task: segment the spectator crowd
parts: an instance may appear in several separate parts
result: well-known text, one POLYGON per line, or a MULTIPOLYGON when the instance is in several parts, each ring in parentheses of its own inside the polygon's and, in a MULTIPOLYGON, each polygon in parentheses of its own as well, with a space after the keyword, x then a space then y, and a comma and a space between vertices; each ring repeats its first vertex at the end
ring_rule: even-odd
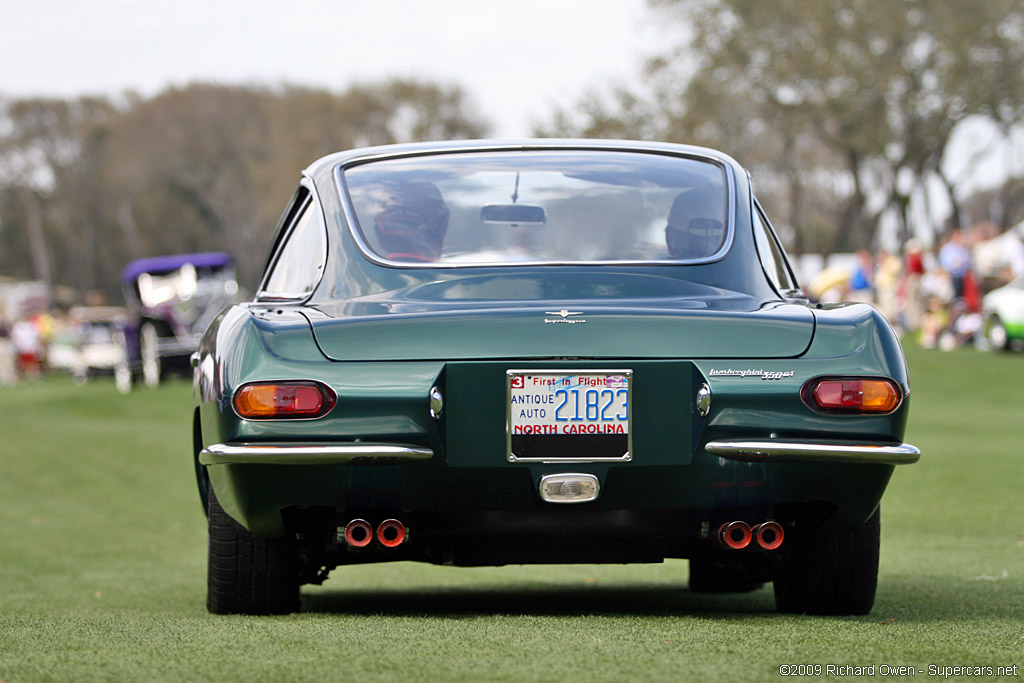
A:
MULTIPOLYGON (((967 230, 952 229, 933 250, 925 249, 913 238, 904 245, 902 257, 881 249, 877 252, 859 251, 854 268, 827 267, 811 280, 806 289, 810 299, 826 303, 857 301, 873 304, 901 334, 917 339, 924 348, 952 349, 964 344, 983 340, 982 299, 985 293, 1024 276, 1024 223, 1001 234, 994 223, 980 223, 967 230)), ((23 379, 35 379, 52 369, 68 370, 79 380, 88 369, 74 356, 93 333, 101 332, 97 322, 84 321, 75 309, 62 313, 39 305, 24 309, 12 318, 0 306, 0 385, 12 385, 23 379)), ((124 322, 116 322, 112 327, 117 330, 124 322)))
POLYGON ((994 223, 979 223, 968 230, 952 229, 940 242, 936 250, 925 250, 915 238, 905 244, 902 258, 884 250, 875 253, 865 250, 858 252, 855 266, 844 271, 826 269, 811 281, 807 291, 811 297, 822 302, 857 301, 873 304, 893 325, 900 334, 915 337, 923 347, 949 349, 982 340, 982 300, 985 293, 1024 276, 1024 224, 1001 234, 994 223))
POLYGON ((107 306, 74 306, 69 309, 56 308, 36 303, 22 308, 20 316, 8 317, 0 305, 0 386, 17 384, 21 381, 38 379, 52 371, 68 372, 76 381, 83 382, 91 372, 112 372, 122 366, 127 367, 123 335, 125 320, 120 308, 107 306))

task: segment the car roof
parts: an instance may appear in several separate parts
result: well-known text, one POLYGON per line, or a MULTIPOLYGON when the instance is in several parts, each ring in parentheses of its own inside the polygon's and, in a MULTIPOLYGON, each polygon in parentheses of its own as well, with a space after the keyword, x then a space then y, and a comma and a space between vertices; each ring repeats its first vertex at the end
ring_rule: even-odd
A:
POLYGON ((712 159, 731 166, 739 173, 746 173, 730 155, 710 148, 673 143, 620 140, 539 138, 513 140, 491 139, 441 141, 386 145, 358 148, 327 155, 312 163, 306 170, 307 174, 315 177, 344 163, 397 156, 464 151, 523 151, 554 150, 631 151, 681 155, 712 159))
MULTIPOLYGON (((730 156, 720 151, 698 146, 646 141, 574 139, 523 139, 517 140, 484 139, 400 144, 359 148, 327 155, 309 165, 303 174, 328 216, 345 214, 340 171, 346 165, 408 156, 452 153, 536 151, 557 151, 606 153, 629 152, 665 155, 704 161, 722 166, 732 178, 734 220, 750 222, 751 205, 747 200, 750 191, 748 171, 730 156)), ((675 265, 643 265, 645 275, 656 266, 664 276, 702 283, 714 287, 772 299, 779 297, 760 268, 751 267, 758 259, 752 231, 733 228, 732 235, 741 235, 742 239, 734 239, 722 258, 700 263, 688 264, 684 270, 675 265)), ((437 278, 437 268, 394 267, 390 264, 377 263, 368 257, 344 261, 345 276, 336 272, 338 259, 329 258, 321 284, 327 282, 337 285, 324 300, 358 297, 378 291, 406 287, 413 283, 409 279, 426 282, 437 278)), ((350 222, 348 228, 341 231, 341 244, 351 239, 351 247, 358 248, 353 227, 350 222)), ((571 267, 621 267, 622 264, 589 263, 571 267)), ((540 264, 536 266, 518 265, 517 272, 529 267, 546 268, 551 264, 540 264)))

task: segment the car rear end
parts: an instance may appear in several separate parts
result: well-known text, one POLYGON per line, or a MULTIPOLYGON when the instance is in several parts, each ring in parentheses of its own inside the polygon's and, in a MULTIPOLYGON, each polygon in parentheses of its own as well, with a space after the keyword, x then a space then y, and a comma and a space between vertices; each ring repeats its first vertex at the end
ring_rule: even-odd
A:
POLYGON ((747 320, 747 329, 760 330, 737 340, 717 337, 729 316, 625 312, 591 307, 575 316, 550 315, 543 307, 486 314, 398 316, 390 322, 326 319, 286 332, 254 317, 242 325, 253 349, 284 344, 289 334, 316 337, 317 349, 333 355, 312 380, 281 380, 308 374, 309 362, 277 359, 252 371, 240 357, 226 372, 222 389, 232 415, 226 421, 212 402, 205 408, 221 433, 200 455, 223 506, 255 535, 275 536, 315 522, 330 564, 408 559, 464 565, 546 562, 623 562, 699 556, 724 550, 775 551, 794 525, 847 526, 863 523, 877 506, 894 464, 916 460, 915 450, 901 445, 909 390, 904 367, 882 353, 873 310, 860 305, 821 313, 817 341, 798 323, 806 311, 784 309, 747 320), (836 378, 830 345, 859 332, 865 335, 851 372, 836 378), (864 396, 865 380, 889 388, 891 403, 876 407, 821 404, 851 392, 864 396), (545 347, 544 335, 597 334, 590 358, 560 355, 564 341, 545 347), (400 543, 381 542, 376 529, 393 519, 403 528, 400 543), (412 360, 413 349, 460 354, 459 360, 412 360), (259 389, 287 408, 260 407, 259 389), (736 523, 739 544, 721 536, 723 526, 736 523), (759 541, 758 527, 775 522, 771 539, 759 541), (692 358, 671 358, 670 348, 693 350, 692 358), (775 343, 777 356, 758 357, 775 343), (529 337, 511 334, 516 328, 531 330, 529 337), (513 347, 532 353, 514 358, 513 347), (630 330, 616 340, 613 329, 630 330), (344 349, 364 349, 345 358, 344 349), (546 322, 573 319, 577 324, 546 322))
MULTIPOLYGON (((308 187, 299 191, 257 300, 221 316, 208 331, 196 357, 196 458, 201 489, 208 493, 212 537, 225 545, 268 543, 293 560, 294 582, 319 582, 338 565, 403 560, 466 566, 539 563, 691 561, 691 589, 730 590, 774 580, 781 608, 853 614, 870 608, 877 565, 877 507, 894 465, 917 460, 917 449, 902 442, 910 391, 899 343, 888 324, 868 306, 813 307, 796 295, 785 258, 735 162, 694 148, 661 150, 566 144, 546 146, 367 153, 325 160, 310 170, 308 187), (292 241, 326 250, 300 295, 275 281, 291 238, 301 227, 314 238, 292 241), (835 575, 850 545, 875 549, 861 556, 850 587, 823 586, 819 577, 835 575), (320 215, 328 220, 321 240, 311 231, 320 215), (842 599, 818 599, 828 589, 842 599)), ((235 603, 216 598, 214 611, 234 611, 235 603)), ((277 606, 287 612, 297 604, 297 591, 277 606)))

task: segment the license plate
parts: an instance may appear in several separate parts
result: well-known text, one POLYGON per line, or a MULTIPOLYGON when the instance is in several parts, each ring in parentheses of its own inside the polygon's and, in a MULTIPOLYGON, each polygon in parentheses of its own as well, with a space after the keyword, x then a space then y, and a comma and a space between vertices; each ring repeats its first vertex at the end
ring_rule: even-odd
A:
POLYGON ((508 460, 513 461, 543 461, 576 462, 616 460, 627 461, 631 459, 631 408, 632 370, 587 370, 582 372, 562 370, 508 370, 507 375, 507 402, 508 460))

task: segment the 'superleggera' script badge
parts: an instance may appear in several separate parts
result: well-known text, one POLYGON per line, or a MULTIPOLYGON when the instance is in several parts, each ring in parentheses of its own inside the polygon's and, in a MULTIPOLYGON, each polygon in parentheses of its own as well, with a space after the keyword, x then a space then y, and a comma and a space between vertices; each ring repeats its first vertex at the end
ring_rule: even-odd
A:
POLYGON ((545 318, 543 322, 554 324, 583 324, 587 322, 585 319, 579 318, 573 318, 569 316, 575 316, 582 315, 582 312, 577 312, 569 311, 566 309, 562 309, 559 311, 545 311, 545 314, 551 316, 560 316, 557 318, 545 318))

